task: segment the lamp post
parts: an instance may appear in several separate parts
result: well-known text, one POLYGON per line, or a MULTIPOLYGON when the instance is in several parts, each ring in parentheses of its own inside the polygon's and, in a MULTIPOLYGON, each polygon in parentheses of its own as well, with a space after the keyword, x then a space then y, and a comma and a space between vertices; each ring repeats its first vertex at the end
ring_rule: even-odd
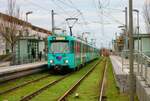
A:
POLYGON ((28 11, 27 13, 26 11, 26 22, 28 22, 28 15, 34 13, 32 11, 28 11))
MULTIPOLYGON (((82 35, 82 39, 84 39, 84 36, 85 34, 89 35, 91 33, 89 32, 83 32, 82 35)), ((85 38, 86 42, 87 40, 87 38, 85 38)))
POLYGON ((31 11, 29 11, 25 13, 26 15, 26 30, 27 36, 29 36, 28 25, 28 15, 34 13, 31 11))
POLYGON ((133 59, 134 59, 133 56, 134 58, 133 51, 134 53, 133 48, 134 48, 133 45, 133 0, 128 0, 129 2, 129 43, 130 55, 129 62, 130 70, 129 74, 130 82, 130 101, 134 101, 134 92, 135 94, 134 86, 135 82, 134 81, 134 70, 133 61, 134 63, 133 59))
POLYGON ((70 32, 70 36, 72 36, 72 29, 74 25, 78 20, 78 18, 67 18, 66 21, 69 27, 70 32))
POLYGON ((53 11, 55 10, 51 10, 51 25, 52 27, 51 31, 52 29, 52 34, 55 34, 55 22, 54 15, 55 15, 57 14, 53 11))
MULTIPOLYGON (((138 65, 137 66, 138 70, 138 74, 140 70, 139 69, 139 51, 140 53, 139 44, 139 10, 137 9, 133 9, 133 11, 137 13, 137 31, 138 43, 138 48, 137 46, 138 50, 137 48, 138 52, 138 56, 137 59, 138 65)), ((141 51, 142 53, 142 49, 141 47, 141 51)), ((142 43, 141 46, 142 48, 142 43)), ((142 41, 142 40, 141 39, 141 41, 142 41)))
POLYGON ((137 13, 137 31, 138 43, 138 53, 139 51, 139 10, 137 9, 132 10, 137 13))
POLYGON ((137 34, 139 34, 139 10, 137 9, 133 9, 133 11, 137 13, 137 34))
POLYGON ((115 47, 116 55, 118 55, 119 49, 118 50, 117 38, 117 31, 115 34, 115 47))
POLYGON ((129 31, 127 31, 128 25, 128 11, 126 6, 125 9, 123 12, 125 12, 125 27, 124 25, 125 29, 125 50, 129 49, 128 48, 128 36, 127 32, 129 31))

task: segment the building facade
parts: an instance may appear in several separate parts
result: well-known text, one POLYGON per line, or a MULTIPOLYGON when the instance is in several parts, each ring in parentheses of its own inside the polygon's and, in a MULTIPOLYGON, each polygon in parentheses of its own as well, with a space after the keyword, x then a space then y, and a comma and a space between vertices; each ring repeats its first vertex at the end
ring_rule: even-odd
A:
POLYGON ((6 44, 5 39, 1 36, 1 32, 0 35, 0 55, 6 54, 6 44))
POLYGON ((134 49, 137 51, 139 51, 143 53, 148 56, 150 56, 150 34, 139 34, 139 39, 137 34, 134 34, 134 49), (138 38, 139 40, 139 47, 138 44, 138 38))
MULTIPOLYGON (((17 18, 6 15, 7 14, 0 13, 0 25, 3 22, 7 22, 8 24, 11 23, 17 23, 17 27, 16 27, 18 31, 19 32, 15 34, 19 36, 19 38, 16 44, 15 49, 16 58, 19 60, 20 59, 24 60, 25 59, 31 59, 31 55, 33 50, 34 49, 36 57, 37 57, 39 52, 42 52, 44 55, 44 51, 46 47, 45 44, 45 39, 47 39, 47 36, 51 35, 51 32, 47 30, 31 24, 26 22, 27 21, 20 20, 22 19, 17 19, 17 18), (20 34, 21 32, 21 36, 20 34)), ((11 48, 7 41, 2 35, 1 33, 0 35, 0 55, 3 55, 9 52, 11 52, 11 48)), ((8 28, 7 24, 6 27, 7 28, 8 28)), ((0 32, 2 33, 4 32, 0 32)))
MULTIPOLYGON (((21 41, 24 36, 24 38, 31 37, 34 39, 45 40, 43 39, 47 38, 48 35, 51 35, 51 32, 45 29, 38 27, 26 22, 27 21, 24 21, 20 19, 18 19, 14 17, 12 17, 8 15, 1 13, 0 14, 0 23, 4 22, 11 23, 17 23, 18 35, 20 38, 21 41), (21 32, 21 36, 20 34, 21 32)), ((0 55, 5 54, 8 52, 11 52, 11 50, 10 46, 3 36, 2 35, 0 32, 0 55)), ((43 47, 45 46, 41 46, 39 47, 43 47)), ((6 26, 7 28, 7 25, 6 26)))

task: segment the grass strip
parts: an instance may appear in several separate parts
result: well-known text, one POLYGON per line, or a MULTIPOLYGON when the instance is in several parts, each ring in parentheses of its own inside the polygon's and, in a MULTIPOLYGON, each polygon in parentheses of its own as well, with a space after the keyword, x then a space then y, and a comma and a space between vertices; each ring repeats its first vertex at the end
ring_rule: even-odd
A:
POLYGON ((93 72, 84 80, 81 82, 81 83, 73 93, 67 97, 67 101, 97 101, 97 100, 99 97, 99 83, 102 78, 102 75, 101 75, 103 71, 104 67, 104 62, 101 62, 101 63, 97 65, 93 72), (79 96, 76 96, 77 95, 79 96))
MULTIPOLYGON (((63 76, 58 75, 54 75, 52 76, 51 76, 45 79, 40 81, 40 82, 33 83, 29 85, 25 86, 22 88, 16 89, 15 91, 5 94, 1 96, 0 97, 0 101, 6 100, 7 101, 18 101, 24 96, 35 91, 44 85, 48 83, 61 77, 63 76)), ((55 86, 53 91, 56 91, 58 89, 54 89, 58 87, 56 86, 55 86)), ((35 100, 38 101, 48 101, 46 100, 35 100)), ((67 87, 67 85, 68 85, 65 81, 67 87)), ((63 86, 62 86, 63 88, 65 87, 63 86)), ((49 98, 49 97, 50 96, 46 97, 49 98)), ((52 101, 54 100, 49 100, 52 101)), ((76 78, 78 78, 77 76, 76 78)))
POLYGON ((7 101, 18 101, 24 96, 28 94, 33 92, 34 91, 35 91, 44 85, 48 83, 61 77, 63 76, 55 75, 55 76, 51 76, 47 78, 43 79, 38 82, 32 83, 21 88, 15 90, 15 91, 5 94, 1 96, 0 97, 0 101, 6 100, 7 101))
POLYGON ((38 96, 37 96, 33 99, 30 101, 55 101, 63 94, 77 81, 95 64, 98 60, 95 61, 89 64, 88 65, 81 69, 77 72, 67 78, 66 78, 59 83, 53 86, 46 90, 38 96))
POLYGON ((5 83, 0 84, 0 91, 2 91, 6 90, 15 86, 23 83, 28 81, 37 79, 38 78, 48 74, 46 71, 46 73, 44 72, 39 72, 41 73, 37 73, 32 75, 26 76, 16 79, 9 81, 5 83))
MULTIPOLYGON (((110 60, 111 59, 109 59, 107 71, 107 77, 106 75, 107 79, 107 85, 106 89, 105 94, 107 98, 106 100, 109 101, 129 101, 129 95, 126 93, 120 93, 118 88, 117 87, 116 82, 114 77, 112 64, 110 60)), ((137 97, 135 97, 135 101, 138 101, 137 97)))

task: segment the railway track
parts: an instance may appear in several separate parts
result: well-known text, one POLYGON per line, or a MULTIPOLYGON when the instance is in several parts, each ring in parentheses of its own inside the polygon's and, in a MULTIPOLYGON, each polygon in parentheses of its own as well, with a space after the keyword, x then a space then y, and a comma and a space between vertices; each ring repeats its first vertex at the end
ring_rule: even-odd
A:
POLYGON ((105 101, 104 93, 105 89, 103 88, 105 88, 106 80, 106 76, 108 64, 106 60, 105 62, 105 65, 102 77, 102 80, 100 82, 100 90, 99 101, 105 101))
POLYGON ((45 85, 39 89, 35 91, 30 94, 26 95, 22 98, 21 99, 20 101, 29 101, 30 100, 41 93, 43 91, 54 85, 67 77, 71 75, 72 74, 67 74, 69 75, 66 75, 60 78, 49 83, 45 85))
MULTIPOLYGON (((45 85, 39 89, 27 95, 20 99, 22 100, 19 101, 28 101, 32 99, 37 96, 45 90, 52 86, 53 86, 64 79, 77 72, 74 72, 74 73, 66 75, 58 79, 53 81, 48 84, 45 85)), ((93 70, 96 66, 97 65, 98 65, 101 60, 97 62, 85 75, 88 75, 92 70, 93 72, 93 70)), ((83 76, 82 78, 84 78, 83 76)))
POLYGON ((27 81, 14 87, 8 89, 4 91, 2 91, 1 90, 0 95, 2 95, 15 90, 19 88, 23 87, 32 83, 37 82, 50 76, 50 74, 46 74, 48 75, 45 75, 36 79, 27 81))
MULTIPOLYGON (((45 82, 45 85, 41 85, 37 88, 35 89, 34 87, 34 90, 32 90, 29 92, 25 94, 22 94, 18 95, 16 99, 19 99, 16 101, 27 101, 32 99, 39 95, 43 95, 40 93, 42 93, 46 90, 56 85, 57 84, 58 84, 64 79, 71 76, 72 74, 76 74, 78 72, 73 72, 75 73, 71 73, 62 77, 56 78, 58 79, 53 79, 53 81, 49 81, 49 79, 46 84, 45 82)), ((40 77, 35 80, 31 81, 28 81, 19 85, 9 89, 2 92, 0 92, 0 94, 1 94, 5 97, 2 99, 7 99, 7 91, 9 96, 11 93, 13 93, 13 90, 15 93, 15 90, 22 90, 21 88, 25 89, 23 87, 30 84, 31 83, 35 83, 33 82, 41 83, 37 81, 41 81, 39 80, 43 78, 43 79, 47 77, 46 76, 50 77, 48 76, 50 75, 45 75, 42 77, 40 77), (9 93, 10 91, 10 94, 9 93)), ((97 66, 99 62, 102 61, 101 59, 100 61, 96 62, 95 65, 89 68, 92 68, 94 69, 94 66, 96 67, 96 64, 97 66)), ((87 76, 88 74, 88 72, 87 74, 85 70, 84 74, 81 75, 80 78, 86 73, 87 76)), ((61 94, 59 96, 55 97, 56 99, 57 100, 61 94)), ((91 69, 90 69, 90 71, 94 71, 91 69)), ((88 68, 87 70, 89 71, 88 68)), ((32 89, 31 86, 30 88, 32 89)), ((46 79, 44 79, 46 80, 48 79, 46 79)))
POLYGON ((101 61, 98 61, 91 69, 78 80, 72 87, 68 90, 60 97, 59 97, 57 101, 65 101, 65 99, 69 94, 73 92, 73 91, 81 82, 82 81, 90 74, 101 61))

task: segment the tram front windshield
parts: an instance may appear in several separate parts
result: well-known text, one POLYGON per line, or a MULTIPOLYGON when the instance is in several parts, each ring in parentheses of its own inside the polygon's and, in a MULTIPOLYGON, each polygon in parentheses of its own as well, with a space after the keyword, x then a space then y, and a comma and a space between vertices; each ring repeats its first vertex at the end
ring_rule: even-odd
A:
POLYGON ((67 41, 52 41, 51 44, 49 52, 50 50, 50 53, 69 53, 69 42, 67 41))

